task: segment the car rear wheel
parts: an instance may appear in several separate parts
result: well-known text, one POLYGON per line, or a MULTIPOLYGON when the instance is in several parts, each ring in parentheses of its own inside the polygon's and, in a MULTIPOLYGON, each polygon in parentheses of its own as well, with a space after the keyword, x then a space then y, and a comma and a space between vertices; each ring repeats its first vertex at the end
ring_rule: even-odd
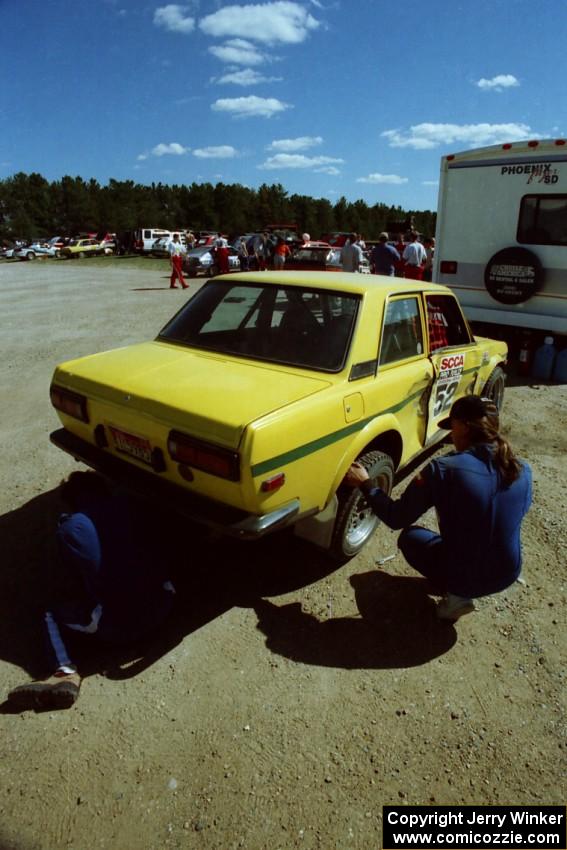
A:
POLYGON ((496 367, 489 377, 483 389, 482 393, 483 397, 489 398, 495 405, 500 413, 503 405, 505 387, 506 375, 501 367, 496 367))
MULTIPOLYGON (((338 496, 339 503, 330 551, 335 558, 343 561, 354 557, 366 544, 372 536, 380 521, 371 509, 359 488, 352 489, 344 486, 339 489, 338 496)), ((392 459, 386 454, 378 451, 364 453, 357 461, 365 467, 373 484, 390 494, 393 486, 394 466, 392 459)))
POLYGON ((33 260, 37 257, 36 256, 35 252, 31 251, 29 252, 27 252, 26 256, 28 260, 33 260))
POLYGON ((85 252, 82 251, 78 253, 78 258, 83 259, 86 257, 85 252))

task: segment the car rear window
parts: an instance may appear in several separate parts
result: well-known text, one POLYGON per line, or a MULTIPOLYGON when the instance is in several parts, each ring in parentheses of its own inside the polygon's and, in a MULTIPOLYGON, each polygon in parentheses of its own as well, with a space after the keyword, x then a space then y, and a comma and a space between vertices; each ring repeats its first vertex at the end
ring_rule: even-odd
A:
POLYGON ((281 363, 308 369, 334 372, 342 370, 347 355, 360 299, 355 294, 272 284, 261 284, 242 282, 213 281, 200 289, 187 305, 163 328, 158 338, 193 347, 265 361, 281 363))

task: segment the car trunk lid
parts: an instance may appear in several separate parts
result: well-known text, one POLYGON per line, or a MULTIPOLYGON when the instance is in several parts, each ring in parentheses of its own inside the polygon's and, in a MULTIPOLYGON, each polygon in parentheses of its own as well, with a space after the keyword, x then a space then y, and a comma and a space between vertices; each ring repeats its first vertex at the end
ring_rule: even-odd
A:
POLYGON ((141 418, 148 417, 201 439, 211 441, 236 450, 246 425, 280 408, 324 389, 330 382, 322 376, 308 375, 298 370, 183 347, 159 341, 155 341, 107 352, 63 364, 56 372, 54 382, 84 394, 95 403, 112 404, 116 424, 120 424, 119 413, 121 408, 128 410, 128 419, 138 412, 141 418))

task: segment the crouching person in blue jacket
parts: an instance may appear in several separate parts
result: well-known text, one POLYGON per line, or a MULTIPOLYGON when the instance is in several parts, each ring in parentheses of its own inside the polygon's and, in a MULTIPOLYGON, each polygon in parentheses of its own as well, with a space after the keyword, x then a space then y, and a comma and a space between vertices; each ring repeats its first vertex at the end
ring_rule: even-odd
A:
POLYGON ((72 706, 79 694, 81 676, 68 648, 69 640, 73 633, 79 633, 109 644, 119 645, 137 641, 162 624, 173 608, 175 590, 169 579, 167 562, 159 536, 154 533, 153 524, 144 513, 144 506, 123 490, 110 488, 105 479, 96 472, 72 472, 61 486, 61 497, 69 506, 71 512, 60 515, 56 533, 59 554, 69 580, 81 587, 69 603, 58 604, 44 612, 43 625, 47 667, 51 672, 49 678, 18 686, 8 694, 9 701, 22 708, 66 708, 72 706))
POLYGON ((499 432, 498 410, 491 400, 475 396, 465 396, 454 403, 447 418, 439 422, 440 427, 449 430, 456 451, 429 463, 412 481, 400 499, 394 500, 370 482, 367 471, 358 463, 353 463, 344 480, 347 485, 360 488, 374 513, 392 529, 403 529, 397 545, 409 564, 446 593, 436 609, 440 619, 454 621, 475 609, 474 599, 504 590, 518 578, 521 570, 520 525, 531 504, 531 470, 528 464, 516 458, 509 443, 499 432), (439 534, 412 524, 432 506, 437 509, 439 534))

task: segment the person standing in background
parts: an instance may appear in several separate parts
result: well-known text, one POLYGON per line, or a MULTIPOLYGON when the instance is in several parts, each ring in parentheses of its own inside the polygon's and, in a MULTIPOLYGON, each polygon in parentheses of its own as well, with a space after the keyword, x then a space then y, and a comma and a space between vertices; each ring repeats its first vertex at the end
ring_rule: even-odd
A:
POLYGON ((170 284, 170 288, 176 288, 176 281, 179 280, 182 288, 188 288, 183 276, 183 260, 186 253, 185 247, 181 242, 178 234, 174 233, 172 240, 168 243, 168 250, 170 258, 171 269, 170 284))
POLYGON ((400 256, 397 250, 393 246, 388 244, 388 233, 382 232, 379 237, 379 244, 374 247, 371 253, 370 258, 372 273, 389 276, 394 276, 395 272, 396 264, 400 262, 400 256))
POLYGON ((351 272, 358 273, 363 259, 363 253, 361 248, 357 243, 357 233, 351 233, 349 239, 341 249, 341 260, 342 270, 345 272, 351 272))
POLYGON ((394 246, 399 255, 399 259, 395 265, 395 276, 400 278, 404 278, 405 276, 404 270, 405 264, 403 259, 403 255, 406 245, 404 241, 404 237, 402 233, 398 233, 397 240, 394 246))
POLYGON ((238 241, 236 250, 239 258, 240 266, 241 271, 249 271, 249 254, 246 242, 246 238, 243 236, 241 236, 238 241))
POLYGON ((424 246, 418 240, 418 233, 415 231, 411 231, 411 241, 406 247, 403 253, 402 257, 405 263, 404 269, 406 278, 417 280, 422 280, 424 268, 427 257, 424 246))
POLYGON ((274 261, 274 270, 283 270, 286 259, 291 253, 290 248, 282 237, 278 237, 274 252, 273 263, 274 261))
POLYGON ((423 281, 432 282, 432 270, 435 247, 435 240, 433 237, 429 237, 424 240, 424 246, 426 253, 426 259, 423 276, 423 281))

